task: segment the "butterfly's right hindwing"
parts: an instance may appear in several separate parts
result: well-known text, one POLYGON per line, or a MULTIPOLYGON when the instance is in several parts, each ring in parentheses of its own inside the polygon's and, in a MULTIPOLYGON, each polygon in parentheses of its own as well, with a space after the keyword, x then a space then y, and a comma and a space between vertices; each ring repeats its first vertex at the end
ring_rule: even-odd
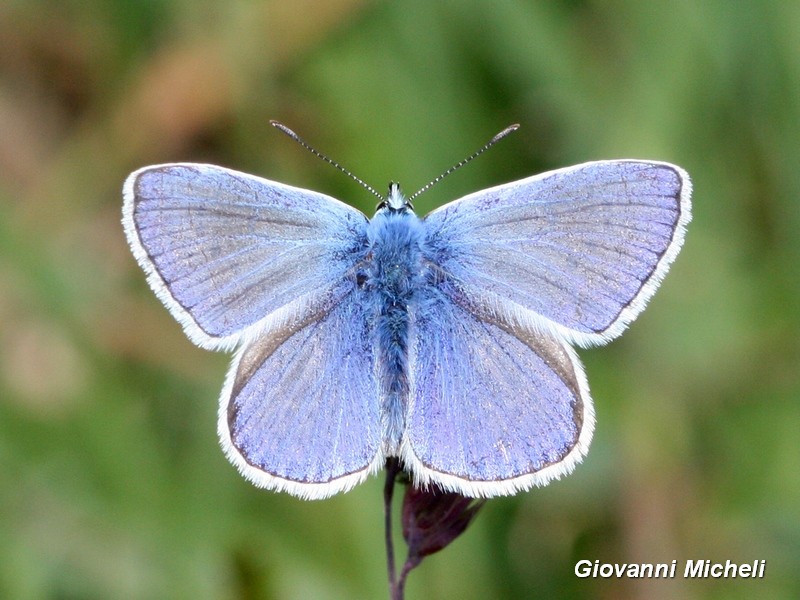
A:
POLYGON ((449 295, 438 295, 413 316, 409 359, 410 399, 402 457, 418 484, 434 483, 443 488, 471 497, 506 495, 540 485, 571 471, 586 453, 593 431, 594 417, 590 395, 581 365, 573 350, 558 338, 500 321, 480 308, 452 301, 449 295))

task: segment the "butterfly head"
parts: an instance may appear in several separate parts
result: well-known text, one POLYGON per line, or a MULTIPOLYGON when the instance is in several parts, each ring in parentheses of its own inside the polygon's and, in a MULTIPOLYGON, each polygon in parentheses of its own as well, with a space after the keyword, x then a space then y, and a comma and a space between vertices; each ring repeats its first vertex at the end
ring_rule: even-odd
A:
POLYGON ((376 209, 377 211, 386 210, 391 212, 412 211, 414 208, 412 203, 404 197, 401 191, 399 183, 394 182, 390 182, 386 198, 379 203, 376 209))

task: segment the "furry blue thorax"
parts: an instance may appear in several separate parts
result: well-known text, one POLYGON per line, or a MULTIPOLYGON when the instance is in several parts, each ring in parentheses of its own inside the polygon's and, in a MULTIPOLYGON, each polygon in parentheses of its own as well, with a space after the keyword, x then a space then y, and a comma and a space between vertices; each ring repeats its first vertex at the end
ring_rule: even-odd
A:
POLYGON ((408 346, 410 314, 425 286, 423 264, 424 226, 407 203, 399 203, 399 190, 395 196, 390 189, 389 198, 379 208, 367 228, 368 249, 362 274, 361 287, 371 308, 369 313, 375 315, 372 327, 378 378, 383 400, 382 425, 384 431, 385 453, 396 456, 405 426, 409 388, 408 377, 408 346))

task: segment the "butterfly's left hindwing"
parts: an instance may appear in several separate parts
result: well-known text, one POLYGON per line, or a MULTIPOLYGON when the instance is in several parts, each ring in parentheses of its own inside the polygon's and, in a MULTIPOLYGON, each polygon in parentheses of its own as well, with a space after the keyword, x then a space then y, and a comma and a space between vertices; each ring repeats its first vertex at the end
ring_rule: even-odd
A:
POLYGON ((367 310, 354 290, 343 283, 332 298, 326 298, 302 320, 287 319, 266 331, 236 355, 221 399, 219 431, 225 453, 247 478, 260 487, 285 491, 304 498, 323 498, 351 488, 382 467, 380 409, 367 310))

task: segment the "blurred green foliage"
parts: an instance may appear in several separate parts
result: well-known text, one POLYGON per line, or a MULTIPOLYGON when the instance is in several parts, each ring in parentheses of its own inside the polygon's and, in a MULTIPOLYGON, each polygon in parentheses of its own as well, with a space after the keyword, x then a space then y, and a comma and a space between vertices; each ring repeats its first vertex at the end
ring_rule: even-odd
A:
POLYGON ((800 598, 800 341, 800 4, 795 2, 475 1, 212 2, 207 0, 11 1, 0 5, 0 597, 19 599, 181 598, 185 599, 386 598, 380 477, 330 501, 306 502, 253 488, 229 465, 216 444, 215 411, 228 357, 196 349, 147 287, 128 249, 119 223, 122 180, 136 167, 166 161, 208 161, 333 194, 371 214, 375 199, 267 126, 270 118, 281 120, 380 190, 392 178, 412 192, 510 123, 521 122, 521 131, 417 200, 418 213, 474 190, 561 166, 602 158, 653 158, 681 164, 694 177, 694 214, 684 250, 648 309, 622 338, 604 349, 583 352, 599 418, 592 450, 573 475, 544 489, 489 502, 467 534, 411 575, 408 598, 800 598), (575 561, 664 562, 700 559, 768 562, 764 580, 657 580, 577 579, 575 561))

